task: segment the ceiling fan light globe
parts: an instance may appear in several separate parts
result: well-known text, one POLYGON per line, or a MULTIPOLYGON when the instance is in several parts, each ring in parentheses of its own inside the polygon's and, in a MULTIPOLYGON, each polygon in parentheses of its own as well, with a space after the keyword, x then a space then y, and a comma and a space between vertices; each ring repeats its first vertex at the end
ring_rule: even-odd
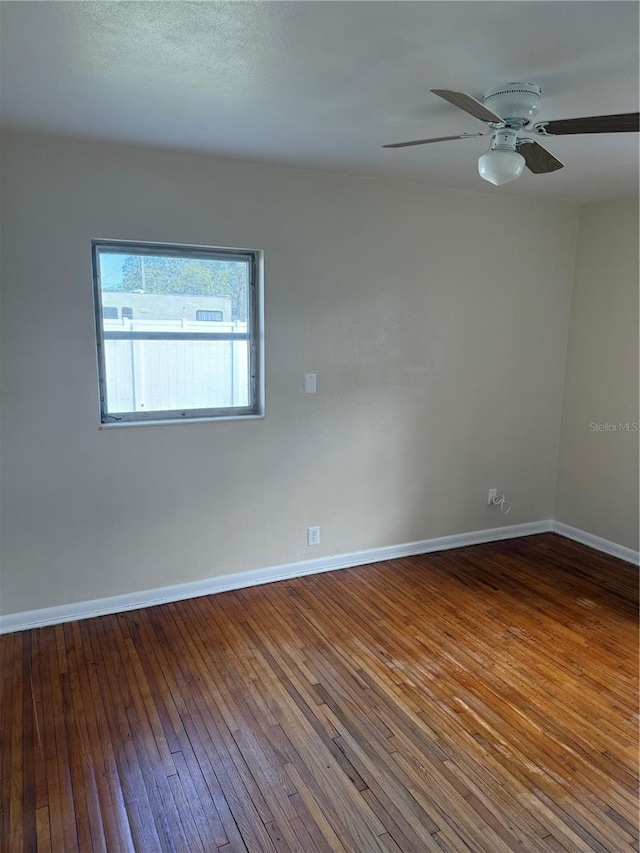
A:
POLYGON ((518 179, 522 174, 525 164, 525 159, 520 153, 510 150, 494 150, 483 153, 478 160, 478 170, 481 177, 496 186, 500 186, 518 179))

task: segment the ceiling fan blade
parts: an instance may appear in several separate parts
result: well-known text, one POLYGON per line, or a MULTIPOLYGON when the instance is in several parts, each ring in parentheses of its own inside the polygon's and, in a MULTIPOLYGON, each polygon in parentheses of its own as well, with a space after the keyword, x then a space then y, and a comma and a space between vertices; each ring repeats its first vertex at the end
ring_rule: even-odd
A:
POLYGON ((430 91, 438 96, 482 121, 490 123, 498 123, 503 124, 502 118, 498 116, 470 95, 446 89, 431 89, 430 91))
POLYGON ((479 133, 469 134, 466 133, 461 135, 441 137, 419 140, 383 145, 382 148, 398 148, 421 145, 437 142, 447 141, 461 139, 482 137, 484 134, 480 132, 479 133))
POLYGON ((526 166, 533 174, 542 174, 556 171, 564 167, 564 164, 556 158, 542 146, 533 140, 524 139, 518 142, 517 147, 518 152, 524 157, 526 166))
POLYGON ((577 118, 537 123, 532 130, 542 135, 595 134, 601 133, 640 132, 640 113, 635 113, 577 118))

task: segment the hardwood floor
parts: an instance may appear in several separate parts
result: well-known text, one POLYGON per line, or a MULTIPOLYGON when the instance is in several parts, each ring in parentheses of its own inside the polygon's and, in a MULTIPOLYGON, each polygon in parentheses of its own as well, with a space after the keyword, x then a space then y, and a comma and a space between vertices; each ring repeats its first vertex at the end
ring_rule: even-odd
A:
POLYGON ((0 838, 5 851, 179 850, 184 851, 385 851, 637 851, 638 569, 548 533, 540 536, 391 561, 137 611, 0 637, 1 673, 0 838))

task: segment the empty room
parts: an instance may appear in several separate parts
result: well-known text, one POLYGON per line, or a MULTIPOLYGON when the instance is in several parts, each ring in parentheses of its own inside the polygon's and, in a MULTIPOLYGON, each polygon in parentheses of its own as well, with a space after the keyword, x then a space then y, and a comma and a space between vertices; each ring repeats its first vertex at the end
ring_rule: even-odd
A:
POLYGON ((119 2, 0 2, 0 523, 0 852, 141 851, 236 853, 559 853, 638 851, 639 275, 639 8, 636 2, 368 2, 119 2))

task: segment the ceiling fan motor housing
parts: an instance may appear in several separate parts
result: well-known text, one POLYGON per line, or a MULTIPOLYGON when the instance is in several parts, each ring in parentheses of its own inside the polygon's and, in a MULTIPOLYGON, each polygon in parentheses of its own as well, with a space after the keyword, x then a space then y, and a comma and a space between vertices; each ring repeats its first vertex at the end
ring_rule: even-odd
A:
POLYGON ((487 91, 484 96, 483 102, 486 107, 499 116, 508 124, 512 123, 519 126, 523 126, 531 121, 538 113, 541 88, 534 83, 511 83, 505 85, 497 86, 487 91))
POLYGON ((505 151, 516 151, 518 138, 516 129, 504 128, 495 131, 492 137, 490 148, 490 150, 505 151))

